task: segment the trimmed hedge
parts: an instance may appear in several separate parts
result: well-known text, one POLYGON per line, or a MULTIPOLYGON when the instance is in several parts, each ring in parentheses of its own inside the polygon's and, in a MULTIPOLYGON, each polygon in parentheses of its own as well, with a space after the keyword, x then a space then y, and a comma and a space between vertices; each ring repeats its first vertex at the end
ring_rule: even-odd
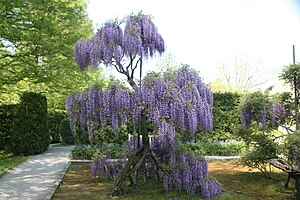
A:
POLYGON ((1 105, 0 108, 0 150, 4 150, 9 148, 10 142, 11 137, 12 133, 13 122, 16 115, 16 113, 15 113, 17 105, 1 105))
POLYGON ((214 125, 214 129, 212 132, 212 136, 214 139, 214 141, 235 139, 237 135, 238 129, 240 125, 240 119, 239 104, 241 99, 241 95, 237 93, 225 92, 227 93, 214 93, 214 105, 213 109, 214 125))
POLYGON ((72 132, 70 127, 70 123, 68 119, 64 118, 66 119, 61 120, 59 127, 59 133, 62 139, 62 143, 65 144, 69 145, 70 144, 74 144, 75 142, 75 140, 72 132))
POLYGON ((48 122, 50 138, 50 143, 60 143, 61 141, 61 137, 59 131, 60 124, 62 120, 66 117, 64 113, 62 112, 54 111, 52 111, 48 113, 48 122))
POLYGON ((47 150, 50 140, 48 126, 47 101, 46 97, 40 94, 29 92, 24 94, 20 97, 21 101, 17 108, 15 121, 14 122, 12 135, 11 140, 11 150, 14 154, 33 155, 41 153, 47 150))
POLYGON ((241 155, 245 150, 245 145, 242 143, 230 142, 226 143, 212 142, 208 142, 204 143, 198 143, 184 144, 182 147, 184 148, 190 153, 194 154, 198 156, 232 156, 241 155))

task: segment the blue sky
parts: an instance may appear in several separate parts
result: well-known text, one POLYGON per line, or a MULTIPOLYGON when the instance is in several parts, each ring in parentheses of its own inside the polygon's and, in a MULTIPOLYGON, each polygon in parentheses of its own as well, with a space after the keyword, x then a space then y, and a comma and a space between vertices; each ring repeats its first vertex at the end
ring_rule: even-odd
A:
MULTIPOLYGON (((219 75, 218 68, 221 63, 234 56, 241 55, 253 62, 259 62, 259 65, 269 78, 270 81, 277 77, 283 66, 292 63, 292 45, 296 45, 296 61, 300 62, 300 0, 187 0, 183 1, 153 0, 111 0, 107 1, 99 0, 90 0, 88 11, 89 16, 93 21, 95 27, 99 26, 107 20, 116 18, 117 17, 121 18, 128 14, 142 10, 146 14, 151 14, 154 18, 153 20, 166 43, 167 51, 175 55, 177 60, 180 62, 188 64, 198 70, 206 82, 214 81, 219 75)), ((149 70, 156 70, 152 61, 145 67, 149 70)))

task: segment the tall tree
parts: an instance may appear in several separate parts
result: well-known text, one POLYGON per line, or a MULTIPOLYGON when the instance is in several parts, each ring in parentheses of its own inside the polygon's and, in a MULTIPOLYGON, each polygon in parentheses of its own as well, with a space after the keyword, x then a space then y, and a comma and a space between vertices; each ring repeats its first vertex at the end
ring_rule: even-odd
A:
POLYGON ((299 100, 300 82, 300 65, 299 63, 297 64, 292 64, 284 67, 284 68, 281 74, 280 75, 280 79, 284 80, 286 83, 290 84, 291 87, 294 91, 294 104, 295 102, 294 110, 295 112, 294 117, 296 126, 296 130, 298 130, 300 129, 299 124, 299 100))
POLYGON ((266 82, 265 75, 259 66, 259 62, 252 63, 247 57, 238 55, 230 59, 231 60, 226 60, 222 62, 219 68, 220 77, 216 82, 212 83, 212 87, 214 91, 229 92, 229 91, 240 92, 247 92, 255 89, 266 82))
MULTIPOLYGON (((47 92, 60 94, 69 92, 74 83, 82 84, 85 75, 80 74, 76 67, 73 56, 73 47, 77 40, 83 37, 89 37, 92 31, 92 26, 91 21, 87 18, 86 7, 86 2, 83 0, 73 0, 75 1, 63 0, 59 1, 53 0, 16 0, 12 1, 6 0, 1 0, 0 5, 1 9, 0 14, 0 88, 4 94, 27 90, 42 92, 47 92)), ((5 96, 1 95, 1 102, 5 101, 5 96)))
MULTIPOLYGON (((132 94, 115 88, 109 90, 98 92, 93 89, 88 90, 87 98, 82 95, 75 97, 68 97, 66 107, 70 118, 72 130, 75 130, 75 122, 80 123, 82 127, 87 127, 91 139, 94 131, 99 125, 98 115, 100 118, 100 122, 103 127, 108 121, 114 129, 118 128, 119 121, 123 121, 131 117, 133 122, 138 125, 142 136, 142 143, 129 158, 123 170, 119 172, 115 179, 113 188, 115 192, 123 192, 125 179, 132 176, 138 170, 145 159, 147 154, 153 158, 157 168, 156 173, 160 178, 163 170, 153 150, 150 146, 147 123, 152 123, 157 127, 157 131, 159 135, 159 147, 164 148, 168 152, 162 160, 168 160, 170 164, 176 164, 175 151, 175 126, 181 130, 185 128, 191 135, 195 134, 197 128, 204 130, 212 130, 212 105, 213 101, 212 93, 204 84, 199 76, 191 70, 175 71, 172 73, 166 73, 158 80, 151 84, 151 79, 149 85, 141 84, 137 84, 134 75, 135 70, 139 67, 141 73, 143 60, 154 56, 155 53, 163 53, 165 49, 164 42, 156 27, 148 15, 140 14, 128 16, 120 22, 125 22, 123 31, 118 20, 106 22, 98 31, 92 40, 81 40, 76 44, 75 51, 76 61, 81 69, 86 69, 90 64, 96 67, 101 63, 113 67, 120 73, 125 75, 129 84, 132 86, 132 94)), ((203 195, 204 198, 208 198, 220 193, 218 182, 213 182, 217 189, 207 195, 203 195)), ((190 187, 196 189, 194 182, 201 180, 196 180, 188 183, 190 187)), ((172 185, 168 183, 165 182, 169 189, 172 185)), ((191 169, 188 173, 193 173, 191 169)))

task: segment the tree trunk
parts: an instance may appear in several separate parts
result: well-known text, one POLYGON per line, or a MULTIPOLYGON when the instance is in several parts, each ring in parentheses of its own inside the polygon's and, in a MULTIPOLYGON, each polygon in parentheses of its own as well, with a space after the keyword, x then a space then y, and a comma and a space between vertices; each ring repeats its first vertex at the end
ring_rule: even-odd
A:
POLYGON ((156 164, 157 168, 157 174, 159 179, 160 177, 158 171, 162 169, 161 168, 158 163, 158 161, 155 156, 153 152, 150 148, 149 138, 147 129, 146 116, 145 110, 142 110, 141 117, 141 122, 142 142, 143 146, 137 149, 129 158, 125 166, 117 175, 114 181, 113 187, 113 191, 112 196, 117 195, 121 193, 125 193, 125 182, 126 178, 128 178, 132 180, 132 175, 136 173, 139 168, 144 161, 148 153, 150 154, 156 164))
POLYGON ((293 194, 294 199, 299 200, 300 198, 300 174, 296 174, 298 175, 295 175, 294 180, 295 178, 295 183, 294 196, 293 194))

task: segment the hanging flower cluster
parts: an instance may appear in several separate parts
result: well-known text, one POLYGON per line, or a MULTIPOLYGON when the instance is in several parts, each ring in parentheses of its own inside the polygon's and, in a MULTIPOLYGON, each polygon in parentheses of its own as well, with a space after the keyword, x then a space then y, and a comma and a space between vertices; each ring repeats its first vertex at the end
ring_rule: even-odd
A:
POLYGON ((176 156, 176 163, 178 163, 173 170, 168 173, 164 175, 164 188, 166 192, 174 188, 185 191, 188 194, 192 195, 199 194, 202 198, 207 199, 212 198, 221 193, 222 193, 221 189, 220 184, 217 180, 209 177, 208 174, 208 163, 204 160, 199 159, 185 153, 182 153, 176 156))
POLYGON ((86 94, 80 94, 73 96, 68 96, 66 100, 66 109, 68 116, 70 120, 70 127, 74 134, 76 134, 76 123, 83 130, 88 129, 89 139, 91 140, 93 139, 93 135, 99 128, 99 123, 103 129, 109 124, 110 124, 113 129, 117 130, 121 124, 125 124, 129 115, 129 111, 131 107, 130 103, 131 99, 129 92, 118 88, 114 87, 107 90, 98 90, 94 88, 89 89, 86 94))
POLYGON ((255 92, 245 96, 242 101, 240 106, 241 108, 241 121, 243 128, 248 128, 252 122, 260 123, 262 128, 265 129, 269 127, 274 127, 276 126, 278 122, 280 122, 284 121, 286 115, 285 111, 285 107, 284 102, 271 100, 269 95, 259 92, 255 92))
POLYGON ((77 123, 83 130, 87 128, 89 135, 89 139, 93 139, 93 133, 100 127, 104 129, 108 123, 115 131, 130 118, 136 123, 140 122, 142 108, 146 108, 148 112, 147 119, 157 127, 160 136, 171 143, 175 137, 175 127, 179 129, 187 129, 192 136, 198 127, 204 130, 212 130, 213 126, 212 121, 212 107, 213 99, 212 94, 199 77, 189 71, 182 72, 176 71, 172 73, 173 79, 169 80, 170 74, 166 73, 160 80, 156 80, 153 86, 148 86, 144 84, 132 92, 115 87, 105 90, 98 90, 94 88, 89 89, 86 94, 80 94, 73 96, 68 96, 66 100, 66 110, 70 120, 71 129, 75 132, 77 123), (174 133, 172 136, 168 133, 164 135, 167 126, 171 126, 174 133))
MULTIPOLYGON (((180 183, 175 180, 176 176, 173 173, 165 174, 165 184, 167 188, 178 187, 190 194, 199 194, 206 198, 210 198, 221 192, 219 184, 216 180, 209 180, 207 174, 207 163, 184 154, 177 155, 176 150, 175 132, 186 130, 193 136, 198 128, 205 131, 213 128, 212 110, 213 98, 211 91, 205 85, 199 76, 189 70, 180 70, 163 74, 161 78, 157 80, 153 80, 153 84, 142 84, 141 87, 134 88, 132 92, 115 87, 105 90, 98 90, 94 88, 89 89, 86 94, 81 94, 73 96, 69 96, 66 101, 66 108, 70 121, 71 130, 75 131, 77 126, 87 130, 89 135, 89 139, 93 138, 94 131, 100 128, 105 128, 108 123, 116 132, 121 124, 125 125, 127 120, 130 120, 137 125, 141 122, 141 111, 146 110, 148 122, 153 124, 157 133, 151 144, 151 147, 159 158, 160 162, 166 165, 171 165, 176 166, 179 162, 184 164, 184 169, 178 168, 178 176, 180 183), (191 175, 197 171, 198 175, 191 175)), ((101 172, 102 160, 96 160, 92 166, 93 173, 101 172)), ((149 166, 156 167, 147 160, 141 165, 145 168, 144 173, 153 175, 155 170, 149 171, 149 166)), ((133 137, 128 146, 131 151, 137 149, 137 138, 133 137)))
POLYGON ((161 54, 165 51, 164 41, 153 22, 151 20, 149 16, 141 14, 136 16, 132 15, 128 16, 124 19, 125 25, 124 31, 122 30, 120 24, 112 21, 106 22, 95 34, 91 41, 84 39, 78 41, 75 47, 74 53, 78 65, 82 70, 91 64, 96 67, 101 63, 108 65, 114 64, 120 67, 123 57, 127 57, 130 61, 138 56, 146 58, 150 56, 151 57, 157 52, 161 54))
MULTIPOLYGON (((215 179, 209 177, 208 170, 208 163, 203 159, 194 157, 186 153, 180 153, 176 152, 176 148, 174 148, 174 144, 169 143, 167 140, 163 140, 159 137, 155 137, 151 145, 154 149, 155 153, 159 158, 160 163, 166 166, 169 166, 163 176, 164 188, 165 192, 168 192, 173 189, 178 189, 185 192, 190 195, 198 195, 205 199, 213 198, 222 192, 220 183, 215 179)), ((156 178, 156 167, 154 161, 150 157, 145 160, 141 166, 139 173, 144 175, 146 177, 156 178)), ((172 128, 166 124, 164 124, 165 128, 165 133, 172 132, 172 128)), ((135 141, 138 139, 136 137, 131 139, 131 141, 135 141)), ((135 149, 137 145, 137 142, 135 142, 135 147, 131 149, 135 149)))
POLYGON ((285 116, 284 105, 282 102, 281 102, 274 104, 270 104, 266 106, 262 106, 261 108, 261 112, 259 113, 255 113, 251 111, 251 108, 244 108, 241 113, 241 121, 243 128, 248 128, 251 123, 251 122, 257 118, 260 120, 256 120, 260 122, 263 129, 267 129, 267 125, 273 126, 277 126, 276 125, 277 120, 279 122, 283 120, 285 116))

